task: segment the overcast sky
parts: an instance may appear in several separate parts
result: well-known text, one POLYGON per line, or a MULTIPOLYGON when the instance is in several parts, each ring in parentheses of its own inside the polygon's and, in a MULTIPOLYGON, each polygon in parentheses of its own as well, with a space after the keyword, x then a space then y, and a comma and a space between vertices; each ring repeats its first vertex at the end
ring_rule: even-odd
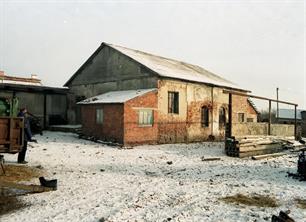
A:
POLYGON ((12 1, 0 0, 0 70, 4 70, 9 75, 26 77, 36 73, 45 85, 62 86, 84 62, 103 41, 145 51, 198 65, 234 82, 243 88, 250 89, 254 94, 276 98, 276 87, 280 88, 280 99, 297 102, 300 108, 306 109, 306 58, 305 53, 306 43, 306 23, 305 19, 306 9, 306 0, 290 1, 275 0, 257 1, 235 0, 215 1, 62 1, 12 1))

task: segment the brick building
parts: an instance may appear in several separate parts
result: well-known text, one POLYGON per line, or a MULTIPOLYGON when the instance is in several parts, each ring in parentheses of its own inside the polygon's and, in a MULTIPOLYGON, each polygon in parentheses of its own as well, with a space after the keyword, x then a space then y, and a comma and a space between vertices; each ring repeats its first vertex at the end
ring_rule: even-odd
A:
MULTIPOLYGON (((68 96, 68 118, 71 123, 82 123, 84 133, 101 139, 112 140, 125 144, 154 143, 169 143, 203 141, 214 139, 220 140, 224 138, 226 121, 228 121, 228 107, 229 95, 222 92, 225 88, 245 93, 250 91, 241 88, 229 81, 198 66, 115 45, 103 43, 70 79, 65 85, 69 88, 70 92, 68 96), (116 101, 117 95, 133 95, 124 101, 116 101), (77 101, 81 105, 76 105, 77 101)), ((257 122, 257 111, 246 97, 233 96, 233 106, 232 123, 257 122)))
POLYGON ((117 142, 123 144, 126 140, 125 144, 156 143, 158 134, 157 124, 153 123, 157 121, 157 89, 147 89, 143 90, 133 90, 109 92, 95 97, 90 98, 78 103, 82 106, 81 112, 83 117, 82 126, 82 131, 85 135, 89 135, 107 141, 117 142))
POLYGON ((18 77, 10 75, 7 75, 4 71, 0 71, 0 98, 8 98, 17 97, 19 101, 19 108, 26 107, 30 113, 31 113, 39 119, 40 119, 42 127, 46 129, 49 125, 58 124, 63 124, 67 123, 67 119, 66 115, 67 111, 67 97, 68 89, 66 88, 51 87, 45 86, 40 82, 42 81, 36 77, 38 76, 32 74, 30 78, 22 77, 18 77))

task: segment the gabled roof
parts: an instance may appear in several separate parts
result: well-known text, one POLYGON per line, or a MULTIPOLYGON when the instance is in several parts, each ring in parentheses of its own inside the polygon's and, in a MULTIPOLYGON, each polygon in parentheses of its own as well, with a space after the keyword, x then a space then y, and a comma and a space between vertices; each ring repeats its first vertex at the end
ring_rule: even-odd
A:
POLYGON ((124 103, 139 96, 141 96, 149 92, 152 92, 157 90, 156 88, 152 88, 152 89, 129 90, 123 91, 113 91, 109 92, 96 96, 86 99, 77 103, 79 105, 96 104, 115 103, 124 103))
MULTIPOLYGON (((294 109, 279 109, 279 117, 277 118, 282 119, 293 119, 295 118, 295 114, 294 109)), ((297 119, 300 120, 302 119, 301 112, 304 110, 297 109, 297 119)))
POLYGON ((260 113, 257 108, 253 101, 249 98, 247 100, 250 105, 254 110, 256 113, 256 114, 260 114, 260 113))
POLYGON ((178 79, 188 81, 203 83, 218 86, 250 92, 248 90, 242 89, 235 84, 215 74, 210 72, 199 66, 194 65, 176 60, 167 58, 128 48, 111 44, 106 43, 102 43, 101 45, 93 54, 66 83, 65 86, 67 86, 82 69, 101 51, 103 47, 107 46, 130 58, 136 62, 146 67, 152 71, 159 76, 162 77, 174 79, 178 79))

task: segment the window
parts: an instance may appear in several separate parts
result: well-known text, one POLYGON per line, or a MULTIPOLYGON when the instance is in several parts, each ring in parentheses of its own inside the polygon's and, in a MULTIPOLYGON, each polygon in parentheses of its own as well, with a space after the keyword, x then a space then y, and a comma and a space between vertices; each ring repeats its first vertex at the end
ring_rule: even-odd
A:
POLYGON ((201 108, 201 126, 204 127, 208 127, 209 125, 209 111, 208 107, 204 106, 201 108))
POLYGON ((99 124, 103 124, 103 109, 96 109, 96 123, 99 124))
POLYGON ((153 111, 148 109, 146 110, 139 110, 139 117, 138 124, 141 126, 152 126, 153 124, 153 111))
POLYGON ((247 122, 254 122, 253 118, 247 118, 247 122))
POLYGON ((223 127, 225 126, 226 118, 226 114, 224 106, 223 108, 222 106, 219 110, 219 127, 223 127))
POLYGON ((168 92, 168 113, 173 113, 178 114, 179 112, 179 93, 177 92, 168 92))
POLYGON ((244 122, 245 117, 244 119, 244 113, 238 113, 238 122, 244 122))

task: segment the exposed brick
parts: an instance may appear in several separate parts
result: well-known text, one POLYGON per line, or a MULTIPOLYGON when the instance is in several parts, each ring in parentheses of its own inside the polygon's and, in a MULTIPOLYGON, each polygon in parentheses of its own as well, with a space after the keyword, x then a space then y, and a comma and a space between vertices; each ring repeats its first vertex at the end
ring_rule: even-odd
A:
POLYGON ((88 136, 94 136, 94 137, 104 141, 110 141, 114 142, 123 143, 123 104, 100 104, 98 105, 83 105, 81 109, 82 113, 82 133, 88 136), (96 109, 100 108, 104 109, 103 110, 103 124, 96 124, 96 109))
MULTIPOLYGON (((224 106, 226 113, 226 118, 228 118, 228 104, 208 101, 202 102, 190 102, 187 107, 187 116, 185 120, 174 114, 161 114, 158 109, 158 99, 157 92, 151 92, 133 99, 123 104, 87 105, 82 106, 82 115, 83 133, 89 136, 93 136, 102 140, 106 140, 121 143, 127 146, 130 145, 165 143, 193 142, 210 140, 212 136, 217 140, 223 140, 225 135, 225 128, 212 123, 218 123, 219 119, 219 109, 224 106), (152 126, 140 126, 138 123, 138 111, 143 108, 153 108, 154 122, 152 126), (206 106, 210 109, 209 122, 209 127, 201 127, 201 107, 206 106), (104 113, 104 119, 103 124, 96 124, 96 108, 102 108, 104 113), (218 127, 217 135, 215 130, 213 133, 212 127, 218 127)), ((256 119, 256 112, 248 102, 246 97, 233 96, 233 123, 238 123, 238 113, 242 112, 245 113, 245 118, 251 117, 256 119)))
POLYGON ((138 97, 126 102, 124 106, 124 142, 126 145, 147 144, 153 144, 157 142, 158 130, 158 123, 157 100, 157 92, 151 92, 139 97, 138 97), (139 126, 138 121, 138 113, 140 108, 153 108, 154 121, 152 126, 139 126))

